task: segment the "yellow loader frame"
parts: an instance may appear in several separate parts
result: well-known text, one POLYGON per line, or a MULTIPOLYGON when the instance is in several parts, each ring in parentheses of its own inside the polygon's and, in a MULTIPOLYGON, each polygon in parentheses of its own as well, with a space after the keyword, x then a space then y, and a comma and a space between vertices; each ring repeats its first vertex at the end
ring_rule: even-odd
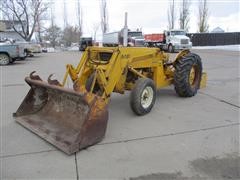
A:
MULTIPOLYGON (((126 82, 127 76, 130 72, 139 78, 149 78, 153 80, 157 89, 159 89, 173 84, 174 78, 174 74, 175 70, 174 65, 181 59, 185 56, 191 52, 188 50, 184 50, 178 53, 172 63, 169 59, 169 55, 157 48, 125 47, 88 47, 83 54, 79 64, 75 69, 71 64, 66 64, 66 72, 63 79, 62 86, 66 84, 67 77, 70 76, 75 85, 75 90, 80 91, 85 91, 85 86, 86 82, 90 75, 94 73, 94 77, 90 91, 90 93, 93 92, 94 85, 97 81, 103 92, 101 96, 105 101, 107 103, 112 92, 115 92, 123 94, 125 90, 132 90, 135 84, 135 81, 126 82), (109 58, 106 60, 101 59, 100 53, 104 53, 109 54, 109 58)), ((207 75, 204 71, 201 76, 200 89, 206 86, 207 75)), ((192 74, 191 79, 194 79, 194 74, 192 74)))
POLYGON ((31 88, 14 115, 18 123, 41 137, 66 153, 71 154, 99 142, 104 138, 107 126, 108 118, 108 104, 112 92, 123 93, 127 90, 131 90, 130 99, 130 105, 133 111, 138 115, 143 115, 150 112, 155 102, 156 96, 156 90, 173 84, 178 95, 184 97, 190 97, 195 95, 200 87, 206 87, 206 73, 202 73, 202 66, 201 59, 198 55, 186 50, 179 52, 173 61, 169 61, 169 55, 156 48, 118 47, 110 47, 106 48, 98 47, 89 47, 83 54, 79 63, 76 68, 69 64, 66 67, 67 69, 62 83, 56 80, 51 80, 51 74, 47 82, 43 81, 40 77, 32 72, 25 80, 31 88), (73 89, 64 87, 67 81, 69 75, 73 83, 73 89))

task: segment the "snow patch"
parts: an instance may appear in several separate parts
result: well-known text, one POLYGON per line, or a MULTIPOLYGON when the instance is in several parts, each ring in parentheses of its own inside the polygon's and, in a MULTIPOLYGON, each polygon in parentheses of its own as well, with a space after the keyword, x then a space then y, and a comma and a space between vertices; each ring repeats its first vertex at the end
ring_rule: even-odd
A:
POLYGON ((234 51, 240 51, 240 45, 224 45, 222 46, 194 46, 191 48, 196 49, 214 49, 219 50, 234 51))

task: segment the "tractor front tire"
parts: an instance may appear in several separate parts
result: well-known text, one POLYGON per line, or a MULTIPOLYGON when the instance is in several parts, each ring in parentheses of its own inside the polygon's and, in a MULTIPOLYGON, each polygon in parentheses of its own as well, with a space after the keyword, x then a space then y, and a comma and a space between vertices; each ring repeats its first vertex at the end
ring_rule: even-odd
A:
POLYGON ((131 92, 130 97, 130 105, 134 113, 138 115, 144 115, 150 112, 155 103, 156 97, 156 88, 154 84, 153 80, 152 80, 148 78, 142 78, 138 80, 137 81, 134 87, 131 92))
POLYGON ((175 64, 174 83, 176 93, 181 97, 190 97, 194 96, 197 92, 200 86, 201 79, 202 75, 202 64, 201 59, 198 55, 193 53, 190 53, 185 56, 177 61, 175 64))

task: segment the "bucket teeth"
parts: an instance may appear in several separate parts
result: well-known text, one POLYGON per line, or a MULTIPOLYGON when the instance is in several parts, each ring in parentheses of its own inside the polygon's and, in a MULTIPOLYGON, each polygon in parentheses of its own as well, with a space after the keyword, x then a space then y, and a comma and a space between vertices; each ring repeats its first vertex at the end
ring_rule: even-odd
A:
POLYGON ((42 81, 43 80, 39 77, 41 76, 35 75, 33 74, 37 72, 36 71, 32 71, 29 76, 30 78, 30 79, 34 80, 38 80, 42 81))
POLYGON ((54 79, 52 81, 51 76, 52 78, 53 74, 50 74, 48 78, 48 83, 52 85, 61 86, 61 84, 58 80, 54 79))

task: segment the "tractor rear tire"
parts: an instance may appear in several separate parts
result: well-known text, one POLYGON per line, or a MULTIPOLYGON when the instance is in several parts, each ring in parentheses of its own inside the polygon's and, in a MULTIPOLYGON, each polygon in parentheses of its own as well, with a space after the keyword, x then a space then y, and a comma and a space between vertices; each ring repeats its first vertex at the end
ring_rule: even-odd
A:
POLYGON ((130 105, 134 113, 138 115, 144 115, 150 112, 155 103, 156 97, 156 88, 154 84, 153 80, 152 80, 148 78, 140 78, 142 79, 138 79, 136 83, 134 88, 132 90, 130 96, 130 105))
POLYGON ((193 53, 190 53, 185 56, 177 61, 175 65, 174 82, 175 90, 177 94, 181 97, 190 97, 194 96, 197 92, 200 86, 201 79, 202 75, 202 64, 201 59, 198 55, 193 53))

